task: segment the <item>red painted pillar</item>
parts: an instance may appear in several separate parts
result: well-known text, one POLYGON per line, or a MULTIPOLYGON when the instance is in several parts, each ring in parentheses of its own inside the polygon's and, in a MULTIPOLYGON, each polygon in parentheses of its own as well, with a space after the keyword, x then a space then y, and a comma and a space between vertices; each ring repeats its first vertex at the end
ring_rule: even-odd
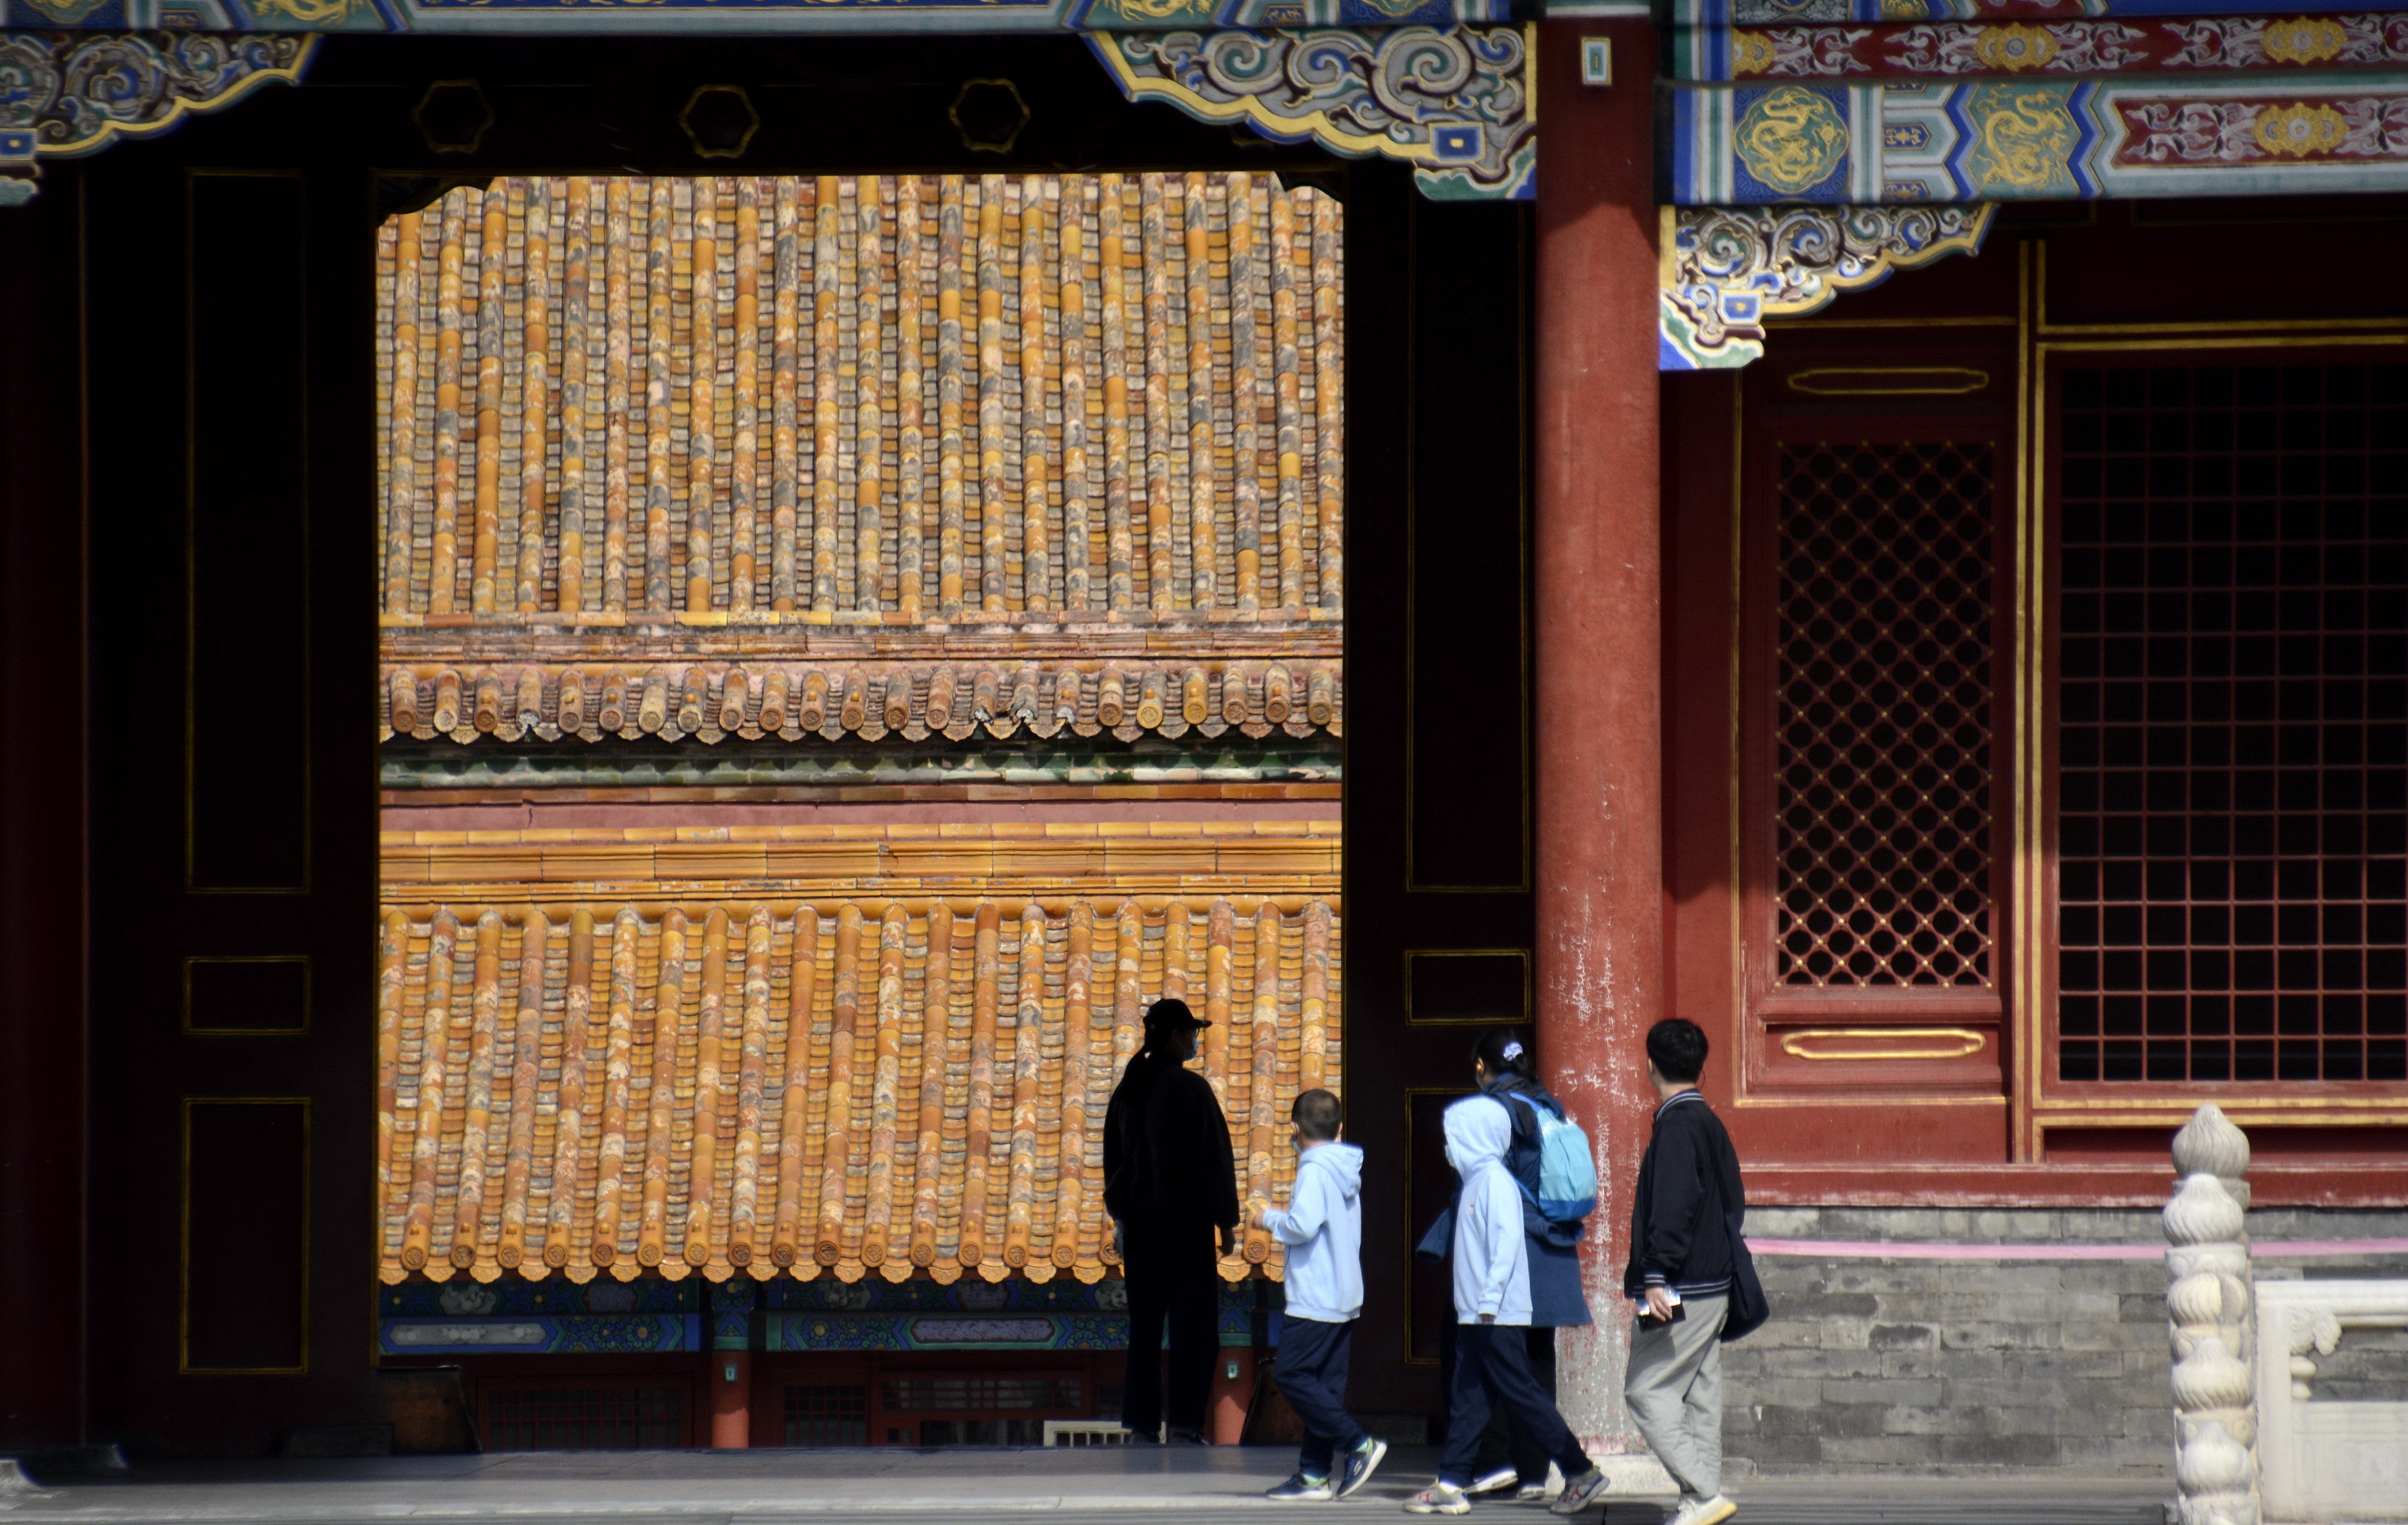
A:
POLYGON ((1256 1352, 1250 1347, 1224 1347, 1220 1350, 1208 1413, 1209 1438, 1213 1445, 1233 1446, 1240 1444, 1253 1391, 1256 1352))
POLYGON ((752 1446, 752 1376, 750 1351, 711 1351, 710 1375, 711 1423, 710 1445, 714 1448, 744 1448, 752 1446))
POLYGON ((1651 1115, 1641 1045, 1646 1026, 1661 1014, 1663 973, 1656 213, 1653 203, 1655 34, 1647 21, 1542 23, 1537 94, 1541 102, 1537 213, 1534 572, 1535 638, 1537 1022, 1541 1054, 1559 1094, 1597 1144, 1602 1191, 1584 1264, 1595 1327, 1562 1334, 1558 1402, 1575 1431, 1617 1451, 1632 1444, 1620 1395, 1629 1325, 1619 1285, 1627 1232, 1627 1197, 1651 1115), (1611 37, 1614 84, 1582 84, 1582 39, 1611 37))

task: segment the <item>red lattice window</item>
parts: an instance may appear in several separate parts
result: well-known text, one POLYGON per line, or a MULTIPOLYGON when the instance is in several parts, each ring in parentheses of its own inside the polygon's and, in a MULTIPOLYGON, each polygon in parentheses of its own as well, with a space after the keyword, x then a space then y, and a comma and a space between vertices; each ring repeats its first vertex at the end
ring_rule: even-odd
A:
POLYGON ((484 1394, 483 1445, 490 1451, 677 1448, 687 1445, 687 1388, 630 1383, 488 1387, 484 1394))
POLYGON ((1083 1412, 1084 1377, 1075 1373, 990 1373, 916 1375, 885 1379, 882 1397, 885 1421, 892 1421, 903 1442, 925 1446, 1042 1445, 1044 1416, 1068 1417, 1083 1412))
POLYGON ((795 1384, 784 1387, 782 1396, 783 1444, 789 1446, 860 1446, 868 1444, 869 1417, 868 1388, 865 1383, 845 1384, 795 1384))
POLYGON ((2408 366, 2306 365, 2070 369, 2062 373, 2058 1074, 2082 1081, 2350 1081, 2408 1078, 2408 366))
POLYGON ((1083 1381, 1077 1374, 972 1374, 890 1378, 884 1384, 883 1405, 889 1412, 952 1413, 1008 1412, 1073 1414, 1080 1410, 1083 1381))
POLYGON ((1777 464, 1778 619, 1775 684, 1775 983, 1793 987, 1990 987, 1995 940, 1992 900, 1993 451, 1987 444, 1783 444, 1777 464))

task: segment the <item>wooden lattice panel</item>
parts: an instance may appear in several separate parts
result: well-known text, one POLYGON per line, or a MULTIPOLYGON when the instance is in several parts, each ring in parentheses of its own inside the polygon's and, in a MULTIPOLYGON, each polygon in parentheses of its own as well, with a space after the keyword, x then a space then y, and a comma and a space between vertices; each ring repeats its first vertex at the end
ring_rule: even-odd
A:
POLYGON ((2062 378, 2058 1065, 2062 1079, 2117 1081, 2353 1081, 2408 1077, 2408 367, 2352 364, 2067 369, 2062 378))
MULTIPOLYGON (((1330 891, 1139 894, 991 885, 983 892, 831 893, 828 886, 759 880, 742 885, 464 887, 459 899, 406 902, 390 887, 380 932, 379 1191, 382 1277, 636 1274, 961 1276, 1097 1279, 1114 1259, 1101 1201, 1102 1120, 1120 1071, 1140 1043, 1143 1007, 1164 994, 1182 996, 1207 1018, 1199 1063, 1222 1098, 1249 1204, 1283 1191, 1295 1170, 1284 1121, 1300 1088, 1341 1088, 1338 898, 1330 891)), ((1280 1274, 1276 1244, 1256 1229, 1221 1273, 1280 1274)))
POLYGON ((1784 444, 1778 460, 1778 622, 1775 692, 1775 981, 1786 986, 1989 986, 1993 981, 1992 834, 1993 459, 1986 444, 1784 444))
POLYGON ((378 244, 381 607, 389 625, 809 623, 918 626, 965 618, 1042 624, 1074 616, 1336 619, 1342 589, 1339 203, 1268 177, 1231 174, 501 179, 385 222, 378 244))

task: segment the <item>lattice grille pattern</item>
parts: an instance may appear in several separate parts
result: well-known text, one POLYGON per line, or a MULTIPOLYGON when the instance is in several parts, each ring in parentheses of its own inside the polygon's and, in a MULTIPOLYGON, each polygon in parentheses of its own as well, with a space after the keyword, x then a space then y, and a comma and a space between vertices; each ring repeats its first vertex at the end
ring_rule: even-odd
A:
POLYGON ((2059 1073, 2071 1081, 2340 1081, 2408 1079, 2408 366, 2135 367, 2066 372, 2063 395, 2059 1073))
POLYGON ((868 1390, 866 1384, 787 1385, 782 1393, 783 1443, 789 1446, 857 1446, 868 1444, 868 1390))
POLYGON ((1986 986, 1992 983, 1992 452, 1987 445, 1924 444, 1784 445, 1779 461, 1779 602, 1775 807, 1776 983, 1799 986, 1986 986))
POLYGON ((1076 1375, 972 1374, 890 1379, 884 1383, 883 1404, 891 1412, 936 1413, 1006 1412, 1075 1412, 1081 1405, 1083 1380, 1076 1375))
POLYGON ((680 1387, 625 1387, 495 1388, 487 1395, 484 1446, 494 1451, 677 1448, 686 1444, 686 1391, 680 1387))

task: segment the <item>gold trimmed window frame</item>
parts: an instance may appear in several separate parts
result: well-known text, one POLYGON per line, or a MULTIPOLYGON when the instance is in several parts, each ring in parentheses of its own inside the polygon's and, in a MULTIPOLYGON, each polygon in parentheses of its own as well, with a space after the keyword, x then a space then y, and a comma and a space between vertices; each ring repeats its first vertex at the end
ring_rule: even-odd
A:
POLYGON ((2015 1163, 2043 1162, 2051 1128, 2178 1128, 2202 1101, 2214 1101, 2240 1126, 2397 1127, 2408 1124, 2408 1087, 2394 1082, 2063 1082, 2054 1072, 2056 865, 2053 679, 2047 655, 2055 630, 2056 509, 2049 489, 2053 469, 2047 363, 2055 355, 2253 351, 2408 350, 2408 318, 2061 324, 2048 318, 2046 240, 2029 237, 2018 248, 2017 543, 2014 580, 2016 694, 2013 739, 2014 835, 2012 906, 2016 944, 2007 995, 2011 1099, 2010 1155, 2015 1163))
MULTIPOLYGON (((1747 395, 1743 372, 1730 371, 1730 499, 1726 690, 1727 812, 1731 1042, 1725 1045, 1733 1109, 1826 1108, 1856 1100, 1851 1095, 1753 1094, 1749 1069, 1767 1050, 1784 1045, 1772 1030, 1772 1020, 1815 1022, 1817 1029, 1858 1033, 1863 1013, 1815 1014, 1819 996, 1790 996, 1753 984, 1749 955, 1753 938, 1771 939, 1772 928, 1751 924, 1745 890, 1748 831, 1771 826, 1770 815, 1751 820, 1747 789, 1749 535, 1747 395)), ((2004 890, 1994 889, 1993 915, 2000 952, 1995 962, 1985 1020, 1995 1022, 2004 1093, 1881 1096, 1882 1107, 2009 1106, 2014 1101, 2015 1057, 2020 1047, 2014 1000, 2021 984, 2016 939, 2023 937, 2014 866, 1993 863, 1994 886, 2000 867, 2008 868, 2004 890)), ((2026 398, 2030 322, 2028 309, 2016 314, 1914 319, 1800 317, 1776 321, 1783 329, 1873 329, 1941 327, 2016 328, 2018 369, 2014 381, 2018 407, 2014 436, 2001 442, 1995 511, 2013 517, 2013 548, 2028 538, 2026 428, 2020 407, 2026 398)), ((2010 841, 2022 840, 2021 793, 2009 785, 2010 770, 2021 766, 2008 732, 2020 736, 2022 727, 2007 723, 1994 737, 1994 813, 2010 820, 2010 841)), ((1925 1032, 1960 1018, 1971 1002, 1960 993, 1925 989, 1921 1011, 1903 1011, 1881 1024, 1901 1032, 1925 1032)), ((1952 386, 1888 395, 1961 396, 1982 388, 1952 386)), ((2023 586, 2017 579, 2005 591, 2006 603, 2019 609, 2023 586)), ((1894 374, 1888 367, 1847 367, 1851 375, 1894 374)), ((1993 636, 2001 646, 2019 638, 2012 626, 1993 636)), ((2014 663, 2019 706, 2025 670, 2018 654, 2014 663)), ((1928 375, 1933 367, 1898 367, 1912 377, 1928 375)), ((2009 608, 1993 611, 1994 626, 2003 626, 2009 608)), ((2018 260, 2028 259, 2032 239, 2018 246, 2018 260)), ((1986 389, 2000 380, 1971 370, 1986 389)), ((1942 1057, 1918 1053, 1884 1058, 1942 1057)))

